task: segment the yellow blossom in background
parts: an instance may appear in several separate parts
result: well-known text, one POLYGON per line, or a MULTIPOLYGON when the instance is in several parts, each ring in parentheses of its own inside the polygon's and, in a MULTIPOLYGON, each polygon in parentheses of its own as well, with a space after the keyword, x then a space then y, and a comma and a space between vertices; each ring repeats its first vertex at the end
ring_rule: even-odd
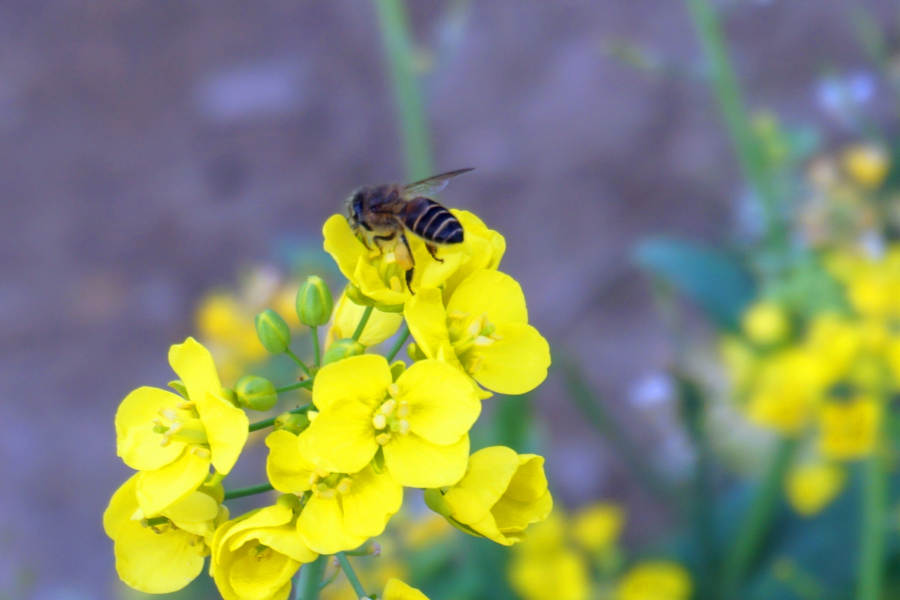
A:
POLYGON ((138 475, 134 475, 115 492, 102 518, 106 534, 113 540, 117 571, 122 581, 133 588, 147 593, 160 594, 180 590, 200 574, 216 527, 228 519, 228 510, 210 495, 197 491, 158 514, 145 514, 138 505, 136 493, 138 475))
POLYGON ((814 463, 795 466, 788 473, 785 483, 785 490, 787 498, 792 507, 800 514, 804 516, 811 516, 818 513, 831 503, 844 488, 846 481, 846 473, 842 467, 826 463, 814 463))
POLYGON ((824 457, 836 460, 856 460, 866 457, 875 449, 879 436, 883 409, 880 403, 870 398, 858 398, 850 401, 831 401, 821 407, 819 416, 820 432, 819 448, 824 457))
POLYGON ((727 335, 721 338, 719 346, 721 356, 732 385, 737 395, 743 395, 755 382, 755 378, 760 362, 752 347, 737 336, 727 335))
POLYGON ((390 579, 384 589, 383 600, 429 600, 420 590, 411 587, 405 583, 397 579, 390 579))
POLYGON ((459 284, 444 308, 441 291, 423 288, 407 305, 405 315, 418 348, 429 358, 442 358, 457 366, 485 388, 500 393, 517 395, 531 391, 545 379, 551 361, 549 345, 536 329, 528 324, 528 315, 524 295, 519 285, 512 277, 497 271, 488 270, 475 273, 459 284))
POLYGON ((383 452, 384 465, 394 481, 403 486, 431 488, 455 484, 464 475, 468 458, 469 442, 468 432, 480 413, 481 404, 466 377, 453 367, 437 360, 421 360, 404 371, 395 382, 385 357, 363 354, 324 366, 316 377, 313 390, 314 402, 319 411, 309 428, 300 435, 301 452, 319 468, 328 472, 357 473, 383 452))
POLYGON ((509 580, 512 587, 524 600, 587 600, 590 592, 590 576, 587 562, 582 555, 567 548, 563 548, 551 553, 523 553, 516 555, 510 563, 509 572, 509 580))
POLYGON ((548 489, 543 467, 544 457, 529 454, 517 455, 515 451, 500 445, 483 449, 471 455, 465 476, 457 483, 442 493, 438 490, 429 490, 426 494, 426 501, 435 504, 432 508, 445 516, 455 525, 463 524, 461 529, 469 533, 473 532, 500 544, 509 546, 522 540, 529 525, 546 519, 552 510, 553 500, 548 489))
POLYGON ((810 325, 803 347, 817 363, 821 387, 826 387, 838 382, 845 376, 859 356, 865 340, 862 329, 854 322, 846 318, 833 314, 824 314, 816 317, 810 325))
MULTIPOLYGON (((335 308, 332 324, 328 331, 325 342, 326 350, 335 340, 350 338, 354 333, 363 315, 366 308, 351 301, 345 292, 339 300, 335 308)), ((364 346, 369 347, 376 345, 388 339, 398 331, 403 321, 403 313, 389 312, 384 312, 375 308, 372 313, 358 341, 364 346)))
POLYGON ((766 345, 773 344, 784 340, 790 334, 790 322, 788 316, 782 307, 772 302, 760 302, 752 306, 743 314, 741 323, 744 331, 749 339, 756 343, 766 345))
POLYGON ((624 511, 616 504, 600 502, 587 507, 580 512, 574 517, 572 525, 572 535, 574 539, 580 546, 589 551, 599 553, 605 553, 615 548, 625 523, 624 511))
POLYGON ((223 293, 214 293, 203 299, 196 313, 197 330, 200 338, 210 345, 222 372, 222 377, 229 381, 235 380, 239 376, 242 366, 263 360, 268 354, 258 339, 252 318, 248 318, 237 301, 232 295, 223 293))
POLYGON ((811 354, 795 349, 789 349, 769 358, 761 367, 756 384, 750 395, 747 406, 747 413, 750 420, 762 426, 774 429, 785 435, 799 435, 812 417, 814 407, 823 391, 823 377, 820 363, 811 354))
POLYGON ((858 183, 864 187, 870 189, 878 188, 884 180, 890 167, 888 152, 884 148, 871 144, 859 144, 848 148, 843 152, 842 161, 845 171, 858 183))
POLYGON ((229 474, 247 440, 249 421, 245 413, 223 397, 214 362, 208 350, 191 337, 182 344, 172 345, 169 354, 169 362, 187 390, 188 399, 158 388, 142 387, 128 395, 122 402, 116 414, 117 451, 127 465, 139 471, 136 490, 138 501, 146 514, 156 514, 191 494, 206 480, 211 464, 219 474, 229 474))
POLYGON ((689 574, 680 564, 664 561, 648 561, 639 564, 630 569, 619 581, 616 591, 616 600, 689 600, 692 595, 692 582, 689 574))
POLYGON ((313 492, 296 523, 300 536, 310 548, 322 554, 331 554, 356 548, 370 538, 381 534, 390 518, 399 510, 403 499, 403 489, 386 473, 377 474, 369 464, 355 474, 332 473, 318 468, 302 454, 297 436, 283 430, 274 432, 265 439, 270 451, 267 461, 267 473, 274 488, 285 493, 302 494, 307 491, 313 492))
POLYGON ((280 504, 252 511, 223 525, 216 532, 213 541, 211 573, 224 600, 287 600, 291 589, 291 579, 303 563, 309 563, 319 556, 305 544, 297 532, 295 524, 296 515, 292 509, 280 504))

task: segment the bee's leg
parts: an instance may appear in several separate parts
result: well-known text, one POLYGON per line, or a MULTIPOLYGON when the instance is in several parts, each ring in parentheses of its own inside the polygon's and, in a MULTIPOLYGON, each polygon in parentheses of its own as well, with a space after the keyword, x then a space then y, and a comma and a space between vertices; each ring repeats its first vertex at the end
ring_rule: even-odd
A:
POLYGON ((393 240, 396 236, 396 232, 393 232, 389 235, 376 235, 372 238, 375 243, 379 249, 383 249, 382 248, 381 242, 387 242, 393 240))
POLYGON ((400 239, 405 248, 408 255, 409 261, 412 262, 412 266, 406 271, 405 276, 406 282, 410 292, 414 294, 413 290, 411 289, 411 285, 413 278, 415 265, 413 256, 407 239, 405 235, 401 232, 400 239))
POLYGON ((437 249, 435 245, 429 243, 425 243, 426 247, 428 251, 432 258, 440 263, 444 263, 444 260, 436 255, 437 249))

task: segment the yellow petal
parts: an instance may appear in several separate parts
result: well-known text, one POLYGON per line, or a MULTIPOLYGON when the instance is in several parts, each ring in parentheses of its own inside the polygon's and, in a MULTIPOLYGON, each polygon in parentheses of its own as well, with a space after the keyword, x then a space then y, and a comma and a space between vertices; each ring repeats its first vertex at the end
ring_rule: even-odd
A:
POLYGON ((549 345, 536 329, 527 324, 515 323, 497 325, 497 333, 503 338, 482 349, 481 355, 483 359, 480 367, 473 376, 482 386, 499 393, 513 395, 523 394, 534 389, 543 382, 547 375, 547 370, 551 362, 549 345))
POLYGON ((390 578, 385 586, 384 591, 383 600, 429 600, 422 592, 395 578, 390 578))
POLYGON ((458 218, 464 229, 465 234, 464 249, 463 253, 465 257, 459 267, 446 281, 443 287, 445 301, 450 298, 458 285, 470 275, 477 271, 486 269, 497 270, 506 248, 505 238, 495 231, 488 229, 478 217, 467 211, 451 209, 452 213, 458 218))
POLYGON ((398 289, 392 289, 382 278, 377 268, 365 258, 360 258, 357 264, 352 281, 356 281, 362 294, 378 302, 388 305, 402 305, 411 296, 407 287, 402 273, 396 276, 398 289))
POLYGON ((195 491, 182 500, 170 506, 163 511, 164 515, 180 526, 189 523, 201 523, 215 520, 218 514, 219 506, 217 502, 210 496, 199 491, 195 491))
POLYGON ((622 508, 612 503, 600 502, 592 505, 581 511, 574 519, 572 529, 574 540, 587 550, 594 552, 602 552, 614 547, 618 540, 625 522, 625 516, 622 508))
POLYGON ((421 290, 407 302, 404 311, 411 334, 417 345, 428 358, 437 358, 439 349, 450 344, 449 333, 447 327, 447 314, 442 302, 440 290, 428 288, 421 290))
POLYGON ((259 543, 267 546, 280 553, 284 554, 301 563, 308 563, 313 561, 319 556, 308 547, 300 536, 295 525, 289 524, 278 527, 266 528, 257 530, 257 538, 259 543))
POLYGON ((845 470, 837 466, 826 463, 814 463, 793 467, 786 478, 785 485, 786 496, 792 507, 800 514, 804 516, 811 516, 817 514, 831 503, 844 488, 846 480, 846 474, 845 470))
POLYGON ((549 515, 553 507, 552 495, 546 490, 541 497, 535 500, 527 502, 521 502, 514 500, 507 496, 501 498, 491 511, 498 529, 505 534, 524 531, 528 525, 542 521, 549 515))
POLYGON ((169 361, 172 368, 176 372, 188 391, 189 399, 195 403, 203 399, 209 390, 220 395, 221 387, 213 358, 207 349, 193 338, 189 336, 184 343, 171 346, 169 353, 169 361))
POLYGON ((364 537, 374 537, 382 534, 388 521, 400 508, 403 498, 403 488, 386 474, 377 475, 370 465, 352 477, 353 482, 349 492, 342 495, 344 522, 345 527, 352 535, 364 537))
POLYGON ((136 474, 131 477, 119 488, 114 493, 103 516, 103 524, 105 532, 111 539, 115 539, 116 534, 118 530, 123 524, 131 519, 138 507, 136 496, 136 486, 138 474, 136 474))
POLYGON ((533 454, 524 454, 518 456, 519 467, 511 481, 505 495, 513 500, 521 502, 531 502, 540 498, 546 493, 548 485, 544 470, 544 458, 533 454))
POLYGON ((198 488, 205 480, 209 473, 210 460, 196 455, 187 446, 181 456, 175 461, 160 469, 140 472, 136 488, 138 502, 147 517, 158 515, 169 506, 184 499, 198 488))
POLYGON ((421 488, 435 488, 452 485, 459 481, 465 473, 469 448, 469 438, 466 434, 456 443, 444 446, 434 444, 411 432, 406 435, 395 435, 384 448, 385 465, 394 481, 403 486, 421 488))
POLYGON ((162 436, 153 431, 153 419, 159 419, 159 410, 166 408, 173 408, 182 400, 179 396, 161 389, 150 387, 141 387, 128 395, 121 403, 116 413, 115 424, 117 439, 117 453, 129 467, 139 470, 156 470, 177 459, 184 449, 184 443, 174 442, 165 447, 161 447, 162 436))
MULTIPOLYGON (((403 314, 384 312, 376 308, 372 312, 364 330, 359 339, 360 343, 367 347, 371 347, 384 341, 396 333, 403 321, 403 314)), ((330 339, 339 339, 348 338, 352 336, 362 317, 366 307, 354 304, 344 292, 336 306, 332 328, 329 335, 330 339)))
POLYGON ((298 436, 284 430, 272 432, 266 439, 266 444, 269 449, 266 465, 267 476, 274 488, 281 492, 299 494, 310 489, 309 478, 316 467, 301 454, 298 436))
POLYGON ((204 559, 189 543, 193 535, 177 529, 171 529, 160 534, 155 533, 150 527, 142 527, 138 521, 127 521, 119 529, 116 535, 114 551, 116 560, 116 569, 122 581, 133 588, 146 593, 158 594, 174 592, 183 588, 199 575, 203 567, 204 559))
POLYGON ((293 512, 288 508, 277 504, 256 510, 234 523, 229 530, 227 538, 222 538, 222 543, 227 545, 230 550, 235 551, 249 541, 256 539, 257 532, 261 529, 279 527, 289 523, 293 518, 293 512))
POLYGON ((590 592, 589 569, 586 558, 579 553, 566 549, 562 549, 549 555, 540 555, 524 554, 512 562, 509 575, 511 584, 521 597, 529 599, 578 600, 588 600, 590 592))
POLYGON ((385 398, 386 391, 392 380, 390 368, 385 358, 378 355, 360 355, 324 366, 317 375, 314 383, 313 394, 314 402, 319 411, 325 411, 334 403, 351 399, 373 409, 378 407, 385 398))
POLYGON ((451 314, 457 311, 475 316, 487 314, 489 321, 496 325, 508 323, 528 323, 528 318, 525 297, 519 284, 510 276, 499 271, 476 271, 459 285, 448 302, 447 312, 451 314))
MULTIPOLYGON (((352 473, 359 471, 371 461, 378 448, 375 438, 375 430, 372 421, 373 409, 353 399, 347 399, 331 405, 317 416, 308 429, 299 436, 300 451, 320 468, 333 472, 352 473)), ((348 359, 340 362, 349 362, 354 359, 348 359)))
POLYGON ((368 256, 368 251, 364 245, 354 234, 345 217, 338 214, 330 217, 323 226, 324 244, 324 249, 333 257, 342 273, 349 280, 354 282, 354 275, 359 259, 368 256))
POLYGON ((218 394, 210 393, 206 393, 205 400, 197 403, 198 412, 206 430, 208 441, 212 455, 212 463, 219 474, 228 474, 238 459, 245 445, 249 431, 249 420, 245 412, 235 406, 218 394))
POLYGON ((471 455, 465 476, 454 486, 444 494, 444 498, 451 510, 452 516, 459 522, 470 525, 483 519, 505 493, 519 466, 519 460, 515 451, 500 445, 483 449, 471 455))
POLYGON ((399 389, 398 400, 409 402, 409 417, 410 431, 433 443, 445 445, 454 443, 471 428, 481 412, 481 403, 475 393, 469 379, 458 370, 441 361, 428 359, 415 363, 398 378, 397 383, 399 389))
POLYGON ((247 552, 241 552, 231 565, 229 571, 229 582, 237 595, 244 600, 268 600, 286 585, 290 585, 290 580, 299 568, 300 563, 281 553, 273 552, 261 560, 247 552))
POLYGON ((515 532, 511 532, 510 535, 505 535, 498 527, 494 516, 492 512, 488 512, 479 520, 468 525, 473 530, 494 542, 506 546, 510 546, 524 539, 524 536, 515 532))
POLYGON ((303 540, 312 550, 321 554, 332 554, 346 550, 354 549, 366 541, 367 536, 354 536, 345 529, 343 514, 337 496, 328 499, 313 495, 298 518, 297 523, 297 530, 303 540))

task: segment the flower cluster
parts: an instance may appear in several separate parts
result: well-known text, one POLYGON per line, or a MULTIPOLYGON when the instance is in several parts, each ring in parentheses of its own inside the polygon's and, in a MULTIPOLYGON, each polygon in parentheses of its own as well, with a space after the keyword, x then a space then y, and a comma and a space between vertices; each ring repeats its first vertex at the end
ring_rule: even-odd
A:
MULTIPOLYGON (((122 401, 115 418, 118 454, 136 473, 113 495, 103 521, 107 533, 115 542, 116 567, 124 583, 143 592, 166 593, 183 588, 200 573, 209 555, 209 571, 225 600, 284 600, 290 594, 293 579, 303 564, 321 581, 325 557, 332 554, 349 570, 344 553, 367 545, 402 507, 405 487, 424 489, 428 505, 459 530, 509 546, 524 539, 528 526, 546 519, 553 507, 541 457, 494 446, 470 454, 469 431, 481 413, 481 401, 496 393, 521 394, 536 388, 545 378, 551 361, 548 343, 528 321, 525 298, 517 281, 497 270, 505 248, 505 240, 470 213, 453 211, 465 229, 465 242, 430 253, 419 240, 411 239, 415 273, 408 277, 393 251, 371 251, 355 236, 345 218, 337 215, 326 221, 324 245, 350 282, 336 304, 323 280, 312 276, 298 288, 295 299, 296 321, 310 329, 313 360, 305 362, 290 349, 296 330, 276 310, 264 309, 255 319, 255 337, 267 352, 289 356, 298 369, 298 381, 280 388, 260 377, 245 375, 231 388, 223 387, 211 352, 193 338, 171 347, 169 361, 178 378, 169 384, 173 391, 143 386, 122 401), (266 437, 268 484, 225 492, 222 483, 240 457, 250 432, 275 427, 266 437), (280 394, 299 389, 312 395, 309 403, 275 417, 251 424, 246 411, 273 409, 280 394), (274 489, 281 493, 274 503, 231 519, 223 501, 274 489), (370 347, 397 337, 387 356, 368 352, 370 347), (411 334, 408 363, 394 358, 411 334), (318 327, 329 325, 321 350, 318 327)), ((425 598, 396 579, 386 585, 383 598, 425 598)))
POLYGON ((843 464, 870 456, 883 442, 883 423, 888 404, 900 388, 900 246, 892 246, 876 257, 864 252, 835 251, 826 257, 825 264, 844 296, 838 308, 807 315, 793 312, 787 304, 774 299, 757 302, 744 313, 741 336, 728 336, 723 342, 724 355, 738 399, 752 422, 802 443, 801 460, 791 468, 785 485, 788 498, 799 513, 808 515, 818 512, 840 492, 846 479, 843 464))

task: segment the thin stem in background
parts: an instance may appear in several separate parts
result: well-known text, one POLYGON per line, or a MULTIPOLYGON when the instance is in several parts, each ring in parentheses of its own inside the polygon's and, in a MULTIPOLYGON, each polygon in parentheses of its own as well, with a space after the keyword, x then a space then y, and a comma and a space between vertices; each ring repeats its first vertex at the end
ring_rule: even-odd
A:
POLYGON ((885 457, 880 449, 876 449, 863 466, 862 526, 860 545, 861 551, 860 555, 858 588, 857 600, 880 600, 882 592, 886 554, 886 526, 888 514, 888 487, 885 457))
POLYGON ((304 388, 309 389, 312 385, 312 380, 306 378, 306 380, 292 384, 280 387, 275 389, 276 393, 280 394, 289 391, 297 389, 304 388))
POLYGON ((224 495, 224 500, 230 500, 244 497, 268 492, 274 490, 273 486, 269 483, 265 483, 245 488, 241 488, 234 490, 226 491, 224 495))
POLYGON ((737 591, 743 583, 749 570, 757 559, 759 551, 770 531, 781 494, 783 480, 796 448, 796 441, 788 438, 780 440, 768 469, 753 498, 750 506, 741 519, 738 532, 725 557, 722 572, 722 598, 735 598, 737 591))
POLYGON ((378 17, 400 123, 400 130, 406 163, 406 174, 409 180, 416 180, 432 175, 434 171, 431 156, 428 125, 423 102, 414 68, 414 50, 407 12, 403 0, 374 0, 378 17))
POLYGON ((372 306, 367 306, 355 331, 352 336, 352 338, 355 342, 359 340, 372 313, 375 307, 372 306))
POLYGON ((360 598, 364 598, 368 597, 349 561, 343 553, 337 553, 335 556, 339 562, 356 594, 360 598))
MULTIPOLYGON (((252 432, 272 426, 273 426, 278 417, 276 416, 249 425, 249 431, 252 432)), ((287 412, 294 414, 304 413, 311 409, 314 406, 310 403, 287 412)))
POLYGON ((310 329, 311 338, 314 351, 314 364, 317 369, 321 366, 321 358, 319 341, 318 332, 318 327, 312 326, 310 329))
POLYGON ((315 561, 303 565, 300 570, 295 580, 294 585, 295 586, 294 595, 295 600, 318 600, 322 580, 327 566, 328 557, 325 555, 320 555, 315 561))
POLYGON ((786 234, 777 205, 778 201, 771 182, 766 173, 760 147, 753 135, 735 73, 728 54, 719 20, 709 0, 685 0, 710 69, 710 74, 721 114, 727 128, 743 173, 762 205, 766 220, 767 241, 774 248, 782 247, 786 241, 786 234))
POLYGON ((404 322, 402 330, 395 341, 386 357, 389 363, 394 359, 410 335, 410 331, 406 322, 404 322))

